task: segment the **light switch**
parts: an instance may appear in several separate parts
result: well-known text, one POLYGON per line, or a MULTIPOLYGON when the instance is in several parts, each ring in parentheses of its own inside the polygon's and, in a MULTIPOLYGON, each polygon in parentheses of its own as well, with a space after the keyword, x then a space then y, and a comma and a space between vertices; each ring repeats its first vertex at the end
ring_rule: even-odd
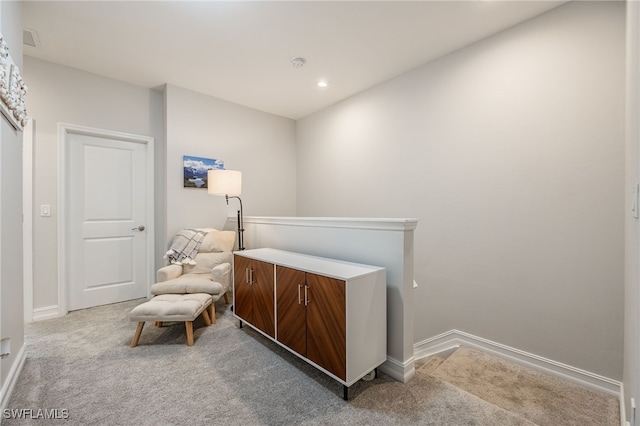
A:
POLYGON ((41 217, 50 217, 51 215, 51 206, 49 205, 41 205, 41 214, 40 212, 41 217))

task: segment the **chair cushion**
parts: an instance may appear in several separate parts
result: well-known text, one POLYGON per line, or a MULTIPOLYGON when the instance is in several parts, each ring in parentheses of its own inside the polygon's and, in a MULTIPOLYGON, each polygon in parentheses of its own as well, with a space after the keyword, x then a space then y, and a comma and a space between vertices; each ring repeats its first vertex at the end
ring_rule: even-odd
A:
POLYGON ((231 263, 232 259, 231 252, 199 252, 195 257, 195 265, 191 265, 183 264, 183 274, 210 274, 213 268, 218 265, 225 263, 231 263))
POLYGON ((138 322, 157 321, 194 321, 212 302, 212 296, 208 294, 166 294, 157 296, 148 301, 133 308, 129 315, 129 320, 138 322))
POLYGON ((210 280, 210 274, 186 274, 176 278, 153 284, 150 290, 152 295, 169 294, 183 294, 206 293, 210 295, 219 295, 223 290, 223 284, 210 280))
POLYGON ((202 242, 199 248, 199 253, 225 252, 229 252, 233 251, 236 235, 235 231, 220 231, 209 228, 203 228, 203 230, 209 231, 202 242))

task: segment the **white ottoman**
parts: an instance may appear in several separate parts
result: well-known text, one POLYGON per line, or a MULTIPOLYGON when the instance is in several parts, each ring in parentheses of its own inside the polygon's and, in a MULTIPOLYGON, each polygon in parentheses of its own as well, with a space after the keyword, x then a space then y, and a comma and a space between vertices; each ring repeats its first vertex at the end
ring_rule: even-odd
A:
POLYGON ((192 346, 194 342, 193 333, 193 322, 198 316, 202 314, 204 321, 208 327, 212 322, 210 314, 215 316, 211 295, 203 293, 195 293, 193 294, 166 294, 155 296, 150 300, 135 307, 129 314, 129 320, 139 322, 135 334, 131 343, 131 347, 137 346, 145 322, 152 321, 156 322, 156 326, 162 326, 162 322, 185 322, 188 346, 192 346))

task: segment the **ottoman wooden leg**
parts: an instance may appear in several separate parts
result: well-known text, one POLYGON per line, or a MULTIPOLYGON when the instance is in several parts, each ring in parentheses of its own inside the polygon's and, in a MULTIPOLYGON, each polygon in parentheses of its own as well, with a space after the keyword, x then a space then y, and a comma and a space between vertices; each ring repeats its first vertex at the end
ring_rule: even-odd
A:
POLYGON ((209 313, 212 325, 216 323, 216 321, 215 302, 212 302, 209 307, 209 313))
POLYGON ((202 311, 202 316, 206 326, 210 326, 212 323, 209 315, 209 311, 208 308, 202 311))
POLYGON ((132 348, 137 346, 142 331, 144 326, 145 322, 138 322, 137 328, 131 343, 131 346, 132 348))
POLYGON ((230 304, 230 300, 228 295, 229 294, 225 292, 224 295, 224 299, 226 304, 230 304))
POLYGON ((186 321, 185 324, 186 327, 187 341, 188 346, 193 346, 194 342, 193 329, 193 322, 191 321, 186 321))

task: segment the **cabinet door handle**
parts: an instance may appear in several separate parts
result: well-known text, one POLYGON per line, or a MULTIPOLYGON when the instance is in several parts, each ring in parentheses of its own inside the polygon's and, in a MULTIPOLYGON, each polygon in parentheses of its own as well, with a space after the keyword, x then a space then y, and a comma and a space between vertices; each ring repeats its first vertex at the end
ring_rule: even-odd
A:
POLYGON ((301 287, 303 286, 302 284, 298 284, 298 301, 299 305, 302 304, 301 295, 301 287))
POLYGON ((308 291, 309 287, 308 285, 304 285, 304 303, 306 307, 309 303, 308 291))
POLYGON ((253 285, 254 283, 254 270, 252 269, 249 270, 250 284, 253 285))

